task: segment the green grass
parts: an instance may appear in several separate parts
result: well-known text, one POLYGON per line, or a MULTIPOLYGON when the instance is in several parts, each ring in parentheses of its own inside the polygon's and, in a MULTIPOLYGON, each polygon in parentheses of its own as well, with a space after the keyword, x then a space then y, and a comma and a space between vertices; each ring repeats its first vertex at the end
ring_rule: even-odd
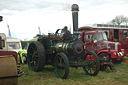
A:
POLYGON ((76 68, 70 68, 70 70, 69 75, 67 79, 60 79, 56 78, 56 77, 53 70, 54 70, 52 66, 46 66, 44 70, 41 72, 34 72, 29 70, 27 65, 21 65, 21 67, 19 67, 23 70, 21 71, 24 71, 24 75, 18 78, 18 85, 128 85, 128 63, 121 62, 123 63, 121 64, 114 64, 114 65, 117 69, 117 71, 115 72, 105 73, 107 72, 102 71, 101 70, 97 76, 91 76, 84 74, 84 72, 82 68, 74 69, 76 68))
POLYGON ((124 59, 128 59, 128 56, 124 56, 123 60, 124 59))

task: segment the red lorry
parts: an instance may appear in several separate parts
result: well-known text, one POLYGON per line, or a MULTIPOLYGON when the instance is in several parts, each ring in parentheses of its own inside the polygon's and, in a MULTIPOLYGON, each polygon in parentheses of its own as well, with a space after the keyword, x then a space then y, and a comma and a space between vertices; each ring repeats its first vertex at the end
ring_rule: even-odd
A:
POLYGON ((96 30, 105 32, 107 36, 109 42, 110 41, 115 42, 119 42, 121 45, 122 49, 124 49, 128 57, 128 25, 117 25, 103 24, 93 24, 91 27, 94 29, 92 30, 96 30))
POLYGON ((118 42, 112 42, 107 40, 107 37, 105 33, 104 32, 100 32, 97 30, 93 30, 93 28, 91 27, 85 26, 87 27, 81 27, 80 26, 79 31, 83 31, 82 32, 79 36, 79 39, 85 43, 86 49, 85 51, 87 52, 90 51, 94 51, 100 58, 100 60, 104 60, 105 59, 110 60, 111 58, 113 62, 116 62, 121 63, 122 61, 123 56, 124 58, 125 53, 124 49, 121 49, 121 44, 118 42), (111 55, 111 57, 108 56, 111 55), (108 50, 109 49, 111 50, 108 50))

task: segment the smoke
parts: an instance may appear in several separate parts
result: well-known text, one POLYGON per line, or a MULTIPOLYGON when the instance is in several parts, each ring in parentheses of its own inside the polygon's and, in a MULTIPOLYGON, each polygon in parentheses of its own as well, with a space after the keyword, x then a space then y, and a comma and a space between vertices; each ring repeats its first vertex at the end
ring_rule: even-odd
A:
POLYGON ((63 6, 62 10, 66 11, 70 11, 71 10, 71 6, 72 6, 71 0, 67 0, 61 5, 63 6))

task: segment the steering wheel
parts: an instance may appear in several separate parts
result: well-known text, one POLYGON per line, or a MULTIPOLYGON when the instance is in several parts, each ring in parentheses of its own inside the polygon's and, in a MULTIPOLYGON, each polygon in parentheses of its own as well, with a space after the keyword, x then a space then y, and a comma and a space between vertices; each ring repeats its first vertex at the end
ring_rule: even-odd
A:
POLYGON ((57 38, 59 36, 57 35, 60 30, 63 30, 61 29, 57 29, 55 33, 55 37, 57 38))

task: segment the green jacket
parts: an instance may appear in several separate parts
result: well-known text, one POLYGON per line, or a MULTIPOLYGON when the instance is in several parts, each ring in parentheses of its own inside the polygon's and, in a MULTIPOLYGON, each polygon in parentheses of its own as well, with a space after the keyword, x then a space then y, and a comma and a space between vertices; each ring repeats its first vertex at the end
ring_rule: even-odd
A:
POLYGON ((22 64, 23 62, 24 64, 24 58, 23 57, 25 56, 21 55, 24 53, 27 57, 27 50, 23 49, 21 50, 19 50, 18 53, 19 53, 19 57, 21 57, 22 64))

